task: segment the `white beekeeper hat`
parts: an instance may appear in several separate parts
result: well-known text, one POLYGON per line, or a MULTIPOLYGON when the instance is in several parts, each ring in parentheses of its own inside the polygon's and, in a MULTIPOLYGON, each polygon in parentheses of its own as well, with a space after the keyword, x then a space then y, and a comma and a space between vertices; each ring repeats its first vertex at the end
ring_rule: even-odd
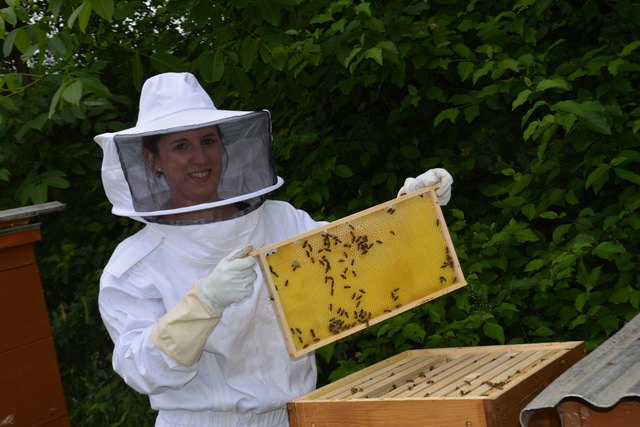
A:
POLYGON ((106 194, 113 206, 112 212, 117 215, 139 218, 188 212, 241 202, 253 208, 262 203, 268 194, 282 185, 284 180, 277 176, 271 155, 271 119, 268 111, 243 111, 219 110, 191 73, 165 73, 150 78, 144 83, 141 94, 138 120, 134 127, 117 132, 101 134, 94 138, 103 150, 102 178, 106 194), (170 195, 169 188, 163 176, 157 176, 144 158, 142 143, 144 137, 193 129, 216 124, 220 132, 224 155, 224 168, 217 191, 219 201, 171 209, 166 208, 170 195))

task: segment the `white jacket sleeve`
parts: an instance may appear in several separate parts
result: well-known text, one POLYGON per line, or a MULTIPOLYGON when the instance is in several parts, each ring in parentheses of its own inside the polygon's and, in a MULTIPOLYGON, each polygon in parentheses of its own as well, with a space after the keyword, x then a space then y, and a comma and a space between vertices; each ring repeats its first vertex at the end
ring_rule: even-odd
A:
POLYGON ((197 363, 187 367, 173 359, 155 345, 152 338, 152 332, 158 322, 166 313, 161 294, 135 267, 117 278, 105 272, 102 277, 99 298, 99 305, 101 316, 109 334, 114 343, 114 349, 112 362, 114 370, 124 379, 127 384, 140 393, 149 394, 161 392, 168 388, 179 389, 193 379, 197 372, 197 363))

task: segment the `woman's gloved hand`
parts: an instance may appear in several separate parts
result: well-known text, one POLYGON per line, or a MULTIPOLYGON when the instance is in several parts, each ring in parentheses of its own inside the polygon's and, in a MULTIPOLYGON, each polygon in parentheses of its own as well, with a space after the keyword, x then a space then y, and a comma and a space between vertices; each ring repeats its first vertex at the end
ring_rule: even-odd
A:
POLYGON ((403 186, 398 193, 398 196, 415 191, 425 187, 440 184, 440 186, 435 192, 438 198, 439 204, 444 206, 448 203, 451 197, 451 190, 453 182, 453 179, 449 172, 442 168, 433 168, 435 169, 430 169, 415 178, 412 177, 406 178, 403 186))
POLYGON ((257 279, 257 274, 254 268, 257 262, 256 257, 249 257, 248 254, 253 250, 253 246, 247 246, 231 253, 221 260, 211 273, 206 277, 197 281, 197 289, 203 300, 215 313, 221 314, 224 309, 231 304, 238 302, 251 295, 253 288, 253 282, 257 279))

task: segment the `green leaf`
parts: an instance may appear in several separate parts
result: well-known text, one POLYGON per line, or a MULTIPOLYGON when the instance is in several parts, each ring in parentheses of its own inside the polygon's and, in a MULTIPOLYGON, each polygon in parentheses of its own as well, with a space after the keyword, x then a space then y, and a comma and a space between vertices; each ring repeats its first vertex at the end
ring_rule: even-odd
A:
POLYGON ((83 91, 82 90, 82 81, 77 80, 65 87, 62 93, 62 98, 66 101, 73 105, 79 105, 80 100, 82 96, 83 91))
POLYGON ((581 314, 573 320, 570 324, 569 328, 570 330, 574 329, 579 326, 586 323, 587 319, 587 316, 583 314, 581 314))
POLYGON ((465 44, 459 43, 454 46, 453 47, 454 52, 455 52, 459 55, 465 58, 469 58, 471 54, 471 49, 467 46, 465 44))
POLYGON ((39 176, 39 180, 43 183, 50 187, 64 189, 69 187, 69 181, 65 177, 65 173, 61 171, 48 171, 43 173, 39 176))
POLYGON ((18 28, 20 29, 15 29, 8 33, 5 38, 3 44, 3 53, 4 57, 8 57, 10 54, 13 48, 16 37, 18 32, 22 30, 22 29, 18 28))
POLYGON ((494 62, 492 61, 487 61, 481 68, 476 70, 473 74, 473 78, 472 79, 474 86, 478 80, 492 70, 494 66, 494 62))
POLYGON ((554 116, 555 118, 555 122, 563 128, 566 133, 571 132, 577 119, 576 115, 572 113, 559 113, 554 116))
POLYGON ((504 330, 499 324, 495 323, 485 323, 483 326, 483 330, 484 334, 488 337, 496 340, 500 344, 504 344, 505 342, 504 330))
POLYGON ((58 36, 54 36, 48 39, 48 48, 55 57, 62 58, 66 55, 66 48, 64 44, 58 36))
POLYGON ((371 18, 372 14, 369 2, 363 1, 363 2, 357 5, 354 9, 357 15, 358 14, 363 14, 371 18))
POLYGON ((513 101, 512 106, 512 110, 514 110, 528 100, 529 95, 533 92, 532 91, 528 89, 526 89, 519 93, 515 100, 513 101))
POLYGON ((155 54, 151 58, 151 65, 156 71, 161 72, 171 72, 184 71, 185 67, 184 63, 177 57, 169 53, 160 52, 155 54))
POLYGON ((335 169, 335 174, 339 177, 344 178, 348 178, 353 176, 354 174, 350 167, 344 164, 340 164, 342 165, 337 165, 335 169))
POLYGON ((334 21, 333 17, 331 15, 327 14, 318 14, 320 15, 316 15, 310 19, 309 23, 312 25, 315 24, 322 24, 322 23, 334 21))
POLYGON ((465 61, 463 62, 458 63, 457 68, 458 75, 461 77, 462 81, 466 81, 472 74, 474 70, 474 66, 473 62, 465 61))
POLYGON ((204 80, 209 83, 217 82, 221 80, 224 74, 225 67, 224 62, 224 54, 219 50, 212 54, 207 55, 200 65, 200 71, 204 80))
POLYGON ((528 228, 523 228, 525 229, 517 230, 514 235, 514 236, 517 242, 521 243, 530 242, 535 242, 539 240, 538 236, 530 229, 528 228))
POLYGON ((640 174, 638 174, 632 171, 620 168, 614 168, 614 171, 618 177, 622 179, 633 183, 639 186, 640 186, 640 174))
POLYGON ((272 0, 254 0, 255 4, 257 5, 261 12, 262 17, 270 24, 274 26, 279 26, 281 19, 280 7, 278 7, 277 3, 272 0))
POLYGON ((379 47, 374 47, 366 50, 364 53, 365 58, 372 59, 379 65, 382 65, 383 60, 382 55, 382 49, 379 47))
POLYGON ((577 311, 581 313, 583 312, 584 305, 585 305, 587 301, 591 298, 591 294, 587 292, 584 293, 580 294, 576 297, 576 299, 574 305, 577 311))
POLYGON ((434 127, 437 127, 444 119, 448 120, 453 124, 455 124, 455 122, 459 113, 459 109, 457 108, 449 108, 442 111, 438 114, 434 120, 434 127))
POLYGON ((530 332, 529 335, 539 337, 549 337, 554 335, 555 334, 553 330, 546 326, 542 325, 539 325, 535 330, 530 332))
POLYGON ((250 37, 248 37, 243 40, 240 51, 240 64, 245 70, 249 70, 253 65, 257 57, 258 48, 258 44, 255 40, 250 37))
POLYGON ((426 89, 426 98, 430 100, 435 100, 444 103, 446 102, 446 98, 442 89, 438 87, 432 86, 426 89))
POLYGON ((600 134, 606 135, 610 135, 612 134, 610 126, 608 121, 606 117, 600 113, 587 111, 579 114, 578 116, 579 120, 585 124, 589 129, 600 134))
POLYGON ((545 261, 541 259, 534 259, 527 263, 524 270, 525 272, 529 272, 536 271, 543 267, 545 265, 545 261))
POLYGON ((393 63, 399 63, 399 54, 396 44, 391 41, 381 41, 375 46, 380 48, 385 57, 393 63))
POLYGON ((78 16, 78 25, 82 32, 86 32, 87 27, 91 16, 92 8, 91 3, 90 5, 90 0, 85 0, 81 9, 78 16))
POLYGON ((49 118, 53 117, 54 114, 60 102, 60 99, 65 88, 65 84, 66 83, 62 82, 53 96, 50 103, 48 116, 49 118))
POLYGON ((578 115, 582 114, 586 112, 604 112, 605 110, 604 106, 598 101, 593 101, 577 102, 573 100, 564 100, 551 105, 550 108, 553 111, 560 111, 564 112, 571 113, 578 115))
POLYGON ((420 325, 416 323, 409 323, 402 328, 402 336, 407 339, 413 341, 417 343, 423 343, 426 335, 425 329, 420 325))
POLYGON ((612 241, 607 241, 599 244, 594 248, 593 253, 600 258, 610 260, 614 260, 626 252, 625 248, 621 243, 612 241))
POLYGON ((631 291, 633 290, 628 287, 623 287, 625 288, 619 288, 614 290, 609 298, 609 301, 615 304, 623 304, 629 301, 631 291))
POLYGON ((622 57, 625 57, 629 55, 636 49, 640 46, 640 40, 634 40, 634 41, 624 46, 623 50, 618 54, 622 57))
POLYGON ((464 109, 464 117, 466 122, 470 124, 471 123, 480 115, 480 109, 478 105, 470 105, 464 109))
POLYGON ((1 107, 6 110, 17 111, 18 111, 18 108, 15 103, 12 99, 11 97, 3 96, 5 95, 0 95, 0 107, 1 107))
POLYGON ((17 18, 15 12, 14 7, 12 7, 2 8, 0 16, 0 20, 3 20, 2 19, 14 27, 17 23, 17 18))
POLYGON ((325 363, 329 363, 332 359, 334 354, 335 344, 331 343, 329 344, 321 347, 315 350, 315 354, 319 356, 325 363))
POLYGON ((592 186, 596 192, 602 187, 608 178, 609 171, 610 167, 608 164, 602 164, 597 167, 594 171, 589 174, 586 181, 585 188, 587 189, 592 186))
POLYGON ((114 10, 114 0, 91 0, 91 4, 94 11, 102 18, 110 22, 112 21, 114 10))
POLYGON ((536 87, 536 91, 543 91, 556 88, 558 89, 569 90, 569 86, 565 79, 559 78, 552 79, 544 79, 540 81, 536 87))

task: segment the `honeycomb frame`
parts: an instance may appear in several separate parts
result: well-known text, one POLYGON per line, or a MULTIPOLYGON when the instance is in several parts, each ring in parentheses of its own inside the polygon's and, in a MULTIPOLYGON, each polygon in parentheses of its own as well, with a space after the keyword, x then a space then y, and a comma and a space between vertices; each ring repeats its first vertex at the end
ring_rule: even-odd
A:
POLYGON ((435 186, 421 189, 281 241, 255 250, 251 255, 257 256, 289 353, 297 357, 362 330, 466 285, 463 274, 435 193, 435 186))

